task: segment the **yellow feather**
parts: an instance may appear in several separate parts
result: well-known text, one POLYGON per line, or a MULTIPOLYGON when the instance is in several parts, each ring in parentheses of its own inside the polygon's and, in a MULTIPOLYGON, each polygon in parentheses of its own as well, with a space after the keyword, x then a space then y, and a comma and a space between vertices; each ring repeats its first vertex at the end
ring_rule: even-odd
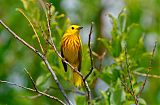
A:
MULTIPOLYGON (((61 53, 63 56, 69 63, 80 71, 81 65, 81 58, 82 60, 81 51, 81 42, 79 33, 81 28, 81 27, 77 25, 71 25, 66 31, 62 39, 61 44, 61 53)), ((74 85, 78 87, 82 86, 82 82, 83 82, 81 77, 78 73, 74 72, 73 73, 73 81, 74 85)), ((67 70, 66 65, 63 61, 63 63, 65 71, 67 70)))

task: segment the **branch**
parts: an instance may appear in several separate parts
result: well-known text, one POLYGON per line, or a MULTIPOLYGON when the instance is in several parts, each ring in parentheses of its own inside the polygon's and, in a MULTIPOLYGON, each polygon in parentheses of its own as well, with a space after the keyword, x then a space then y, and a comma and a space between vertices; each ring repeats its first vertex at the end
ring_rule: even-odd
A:
MULTIPOLYGON (((68 92, 73 92, 80 95, 87 95, 83 92, 78 90, 68 89, 63 89, 68 92)), ((50 87, 50 89, 58 90, 57 89, 59 88, 54 87, 50 87)))
POLYGON ((125 50, 125 55, 126 59, 125 57, 126 62, 127 72, 129 79, 131 91, 130 93, 133 93, 130 95, 132 95, 135 101, 135 104, 138 105, 139 102, 136 95, 135 94, 133 87, 132 79, 131 72, 129 65, 130 65, 128 59, 128 54, 126 45, 126 43, 124 48, 125 50))
POLYGON ((43 29, 41 25, 39 25, 40 31, 41 29, 42 36, 45 41, 44 54, 42 55, 46 56, 47 55, 48 43, 46 41, 47 38, 45 37, 47 36, 43 29))
POLYGON ((29 91, 35 92, 42 95, 54 100, 55 100, 63 105, 67 105, 65 103, 56 97, 50 95, 40 91, 34 90, 36 89, 28 88, 26 87, 18 84, 6 81, 0 80, 1 83, 5 83, 11 85, 18 86, 16 87, 22 88, 29 91))
MULTIPOLYGON (((50 23, 51 25, 51 16, 52 18, 51 9, 51 4, 48 3, 46 4, 47 12, 45 12, 47 21, 47 25, 48 33, 50 38, 49 38, 51 41, 51 43, 54 43, 52 37, 50 23)), ((45 11, 45 10, 44 9, 44 11, 45 11)))
POLYGON ((2 20, 0 20, 0 24, 6 29, 8 30, 6 31, 9 31, 11 35, 13 35, 14 38, 18 40, 23 44, 26 46, 35 53, 40 56, 40 57, 44 62, 52 76, 58 87, 65 98, 70 105, 71 103, 66 94, 64 91, 64 90, 59 82, 55 73, 52 69, 48 61, 45 56, 44 56, 36 49, 26 42, 11 30, 2 20))
POLYGON ((145 77, 148 77, 146 76, 153 78, 160 79, 160 76, 159 75, 147 74, 138 72, 134 72, 134 74, 145 77))
MULTIPOLYGON (((27 74, 32 82, 32 83, 34 87, 36 92, 40 94, 38 95, 44 95, 48 97, 53 97, 55 99, 56 98, 57 101, 61 102, 61 104, 67 105, 62 101, 57 98, 52 96, 51 96, 48 94, 44 92, 42 92, 38 90, 34 81, 32 77, 26 69, 24 69, 27 74)), ((45 90, 46 91, 49 89, 45 90)))
POLYGON ((122 84, 133 97, 134 97, 134 95, 125 83, 121 81, 122 84))
POLYGON ((29 44, 26 42, 16 34, 1 20, 0 19, 0 24, 12 35, 13 35, 14 38, 18 40, 23 44, 26 46, 30 49, 41 57, 43 57, 43 55, 37 50, 29 44))
POLYGON ((152 51, 152 53, 149 64, 148 70, 144 81, 141 88, 139 93, 138 93, 137 97, 141 97, 139 96, 142 94, 142 90, 143 91, 148 78, 149 74, 150 70, 151 72, 152 66, 151 68, 153 61, 153 56, 154 56, 157 44, 157 41, 155 41, 154 47, 152 51))
MULTIPOLYGON (((30 97, 23 96, 24 98, 33 99, 43 96, 42 94, 37 94, 39 95, 29 96, 30 97)), ((42 92, 45 93, 49 91, 50 87, 49 87, 42 92)), ((58 87, 58 89, 59 89, 59 88, 58 87)))
POLYGON ((92 72, 93 70, 93 58, 91 46, 91 37, 93 25, 93 21, 91 24, 91 26, 89 36, 88 42, 88 46, 89 50, 90 58, 91 65, 89 73, 85 76, 84 80, 86 80, 92 72))
POLYGON ((42 53, 44 53, 44 51, 39 38, 37 33, 32 23, 23 11, 22 9, 17 9, 27 20, 30 24, 34 32, 36 37, 41 49, 42 53))
MULTIPOLYGON (((68 92, 73 92, 77 94, 85 96, 86 94, 83 92, 78 90, 68 89, 63 89, 68 92)), ((45 93, 52 89, 55 90, 59 90, 59 88, 55 87, 48 87, 47 89, 43 91, 45 93)), ((27 97, 25 98, 33 99, 43 96, 40 94, 36 95, 27 97)))
POLYGON ((99 67, 94 67, 98 70, 101 71, 102 67, 103 60, 106 54, 106 51, 105 51, 100 55, 93 51, 92 50, 92 55, 96 57, 99 61, 100 62, 99 67))
POLYGON ((37 93, 38 91, 38 90, 33 79, 29 73, 26 69, 24 69, 27 74, 29 77, 33 85, 35 90, 36 90, 37 93))
POLYGON ((91 91, 86 80, 83 79, 84 84, 87 91, 88 97, 88 105, 91 105, 91 91))

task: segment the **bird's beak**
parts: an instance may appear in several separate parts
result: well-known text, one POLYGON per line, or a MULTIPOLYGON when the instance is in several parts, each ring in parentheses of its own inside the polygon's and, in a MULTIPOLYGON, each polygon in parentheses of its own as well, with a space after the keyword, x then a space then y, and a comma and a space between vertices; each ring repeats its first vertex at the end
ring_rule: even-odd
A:
POLYGON ((79 30, 83 28, 84 27, 79 26, 81 27, 76 28, 79 30))

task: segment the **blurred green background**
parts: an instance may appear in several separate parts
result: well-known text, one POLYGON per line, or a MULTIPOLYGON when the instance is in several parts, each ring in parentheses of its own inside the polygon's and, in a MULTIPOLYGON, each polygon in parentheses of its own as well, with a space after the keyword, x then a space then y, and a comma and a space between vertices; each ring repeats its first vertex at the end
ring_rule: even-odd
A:
MULTIPOLYGON (((90 61, 87 49, 88 36, 91 22, 94 21, 94 28, 92 36, 92 45, 94 53, 94 64, 95 68, 94 71, 88 80, 89 85, 92 91, 93 99, 93 103, 97 105, 133 105, 134 101, 131 95, 126 92, 120 81, 123 81, 129 84, 128 77, 127 77, 124 52, 124 43, 126 43, 128 52, 130 65, 134 86, 136 93, 140 90, 144 77, 136 74, 136 72, 142 73, 146 73, 148 68, 152 50, 155 42, 157 40, 156 52, 153 59, 152 69, 149 74, 154 75, 160 75, 160 0, 82 0, 49 0, 45 2, 49 2, 53 4, 54 14, 52 21, 52 28, 53 38, 59 51, 60 48, 60 40, 66 28, 70 24, 78 24, 84 27, 81 33, 81 36, 83 44, 83 48, 82 73, 86 75, 90 67, 90 61)), ((30 72, 39 89, 43 91, 49 86, 56 87, 55 83, 50 76, 46 68, 40 58, 26 47, 16 40, 0 25, 0 79, 9 81, 29 87, 33 88, 31 82, 26 74, 25 75, 24 68, 25 68, 30 72)), ((41 24, 45 27, 45 17, 44 12, 38 0, 0 0, 0 19, 4 21, 10 28, 26 41, 35 47, 40 50, 37 41, 34 37, 34 33, 28 22, 15 8, 22 8, 24 11, 34 24, 34 25, 41 24), (31 3, 27 10, 24 6, 25 2, 31 3)), ((11 86, 7 84, 0 83, 0 105, 55 105, 59 105, 59 103, 53 101, 43 96, 31 100, 30 97, 36 95, 36 94, 17 87, 11 86)), ((140 104, 145 105, 160 105, 160 79, 150 77, 140 98, 140 104)), ((75 90, 73 86, 70 82, 71 76, 70 72, 65 73, 62 66, 61 61, 49 47, 48 50, 48 57, 51 64, 64 88, 67 89, 75 90)), ((67 91, 68 95, 74 104, 81 105, 86 104, 85 96, 78 95, 73 92, 67 91)), ((58 89, 51 89, 48 93, 57 97, 63 100, 64 99, 58 89)), ((36 26, 36 29, 41 38, 43 46, 45 46, 39 30, 36 26)))

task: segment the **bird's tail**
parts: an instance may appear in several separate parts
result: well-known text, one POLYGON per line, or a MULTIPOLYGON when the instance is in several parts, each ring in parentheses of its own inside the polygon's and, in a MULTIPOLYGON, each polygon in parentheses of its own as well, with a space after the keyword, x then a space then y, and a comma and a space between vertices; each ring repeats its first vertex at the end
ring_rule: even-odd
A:
POLYGON ((76 87, 82 87, 83 83, 82 77, 77 73, 78 72, 73 71, 73 82, 76 87))

